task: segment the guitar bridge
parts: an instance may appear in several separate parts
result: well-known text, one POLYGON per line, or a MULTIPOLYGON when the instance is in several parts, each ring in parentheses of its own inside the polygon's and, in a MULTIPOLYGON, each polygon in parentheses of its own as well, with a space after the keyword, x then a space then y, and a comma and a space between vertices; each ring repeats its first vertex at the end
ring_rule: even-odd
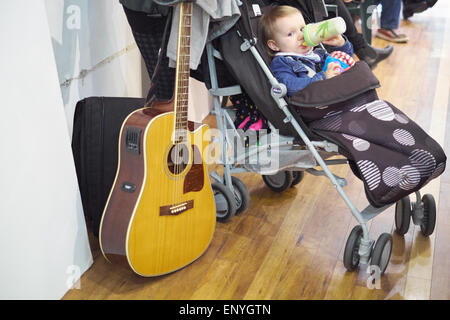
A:
POLYGON ((174 205, 162 206, 160 208, 160 216, 165 216, 170 215, 175 216, 173 215, 178 215, 188 210, 193 208, 193 206, 194 201, 190 200, 185 202, 174 205))
POLYGON ((127 127, 126 129, 125 140, 126 150, 131 153, 138 154, 139 156, 140 152, 140 142, 141 134, 142 130, 138 128, 132 127, 127 127))

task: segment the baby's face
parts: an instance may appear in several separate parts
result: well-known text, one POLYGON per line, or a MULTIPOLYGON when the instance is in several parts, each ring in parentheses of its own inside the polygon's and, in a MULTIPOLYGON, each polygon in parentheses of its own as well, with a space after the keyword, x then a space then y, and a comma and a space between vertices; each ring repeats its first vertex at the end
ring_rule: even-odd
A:
POLYGON ((274 31, 274 38, 268 41, 267 44, 272 50, 279 52, 289 52, 301 54, 306 54, 311 50, 311 46, 303 45, 304 39, 303 33, 303 29, 305 26, 305 22, 303 17, 300 13, 296 13, 285 17, 280 18, 276 21, 274 31))

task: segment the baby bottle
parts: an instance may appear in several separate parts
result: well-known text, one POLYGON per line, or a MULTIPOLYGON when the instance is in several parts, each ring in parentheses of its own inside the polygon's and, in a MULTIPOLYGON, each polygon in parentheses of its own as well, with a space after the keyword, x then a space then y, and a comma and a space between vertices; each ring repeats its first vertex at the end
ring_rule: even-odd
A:
POLYGON ((305 43, 309 46, 313 47, 319 45, 320 42, 327 40, 343 33, 346 31, 346 25, 344 20, 340 17, 336 17, 331 19, 325 20, 321 22, 308 24, 304 27, 303 31, 305 43))

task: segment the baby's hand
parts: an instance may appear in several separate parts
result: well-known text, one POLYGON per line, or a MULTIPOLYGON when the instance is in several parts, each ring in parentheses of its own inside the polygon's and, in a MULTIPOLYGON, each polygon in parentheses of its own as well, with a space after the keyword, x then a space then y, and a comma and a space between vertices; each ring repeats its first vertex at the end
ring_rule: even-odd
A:
POLYGON ((338 75, 341 73, 341 67, 339 63, 335 62, 330 62, 327 67, 327 69, 325 72, 326 79, 329 79, 338 75))
POLYGON ((325 41, 323 41, 323 43, 329 46, 340 47, 344 45, 345 43, 345 39, 340 35, 338 35, 325 41))

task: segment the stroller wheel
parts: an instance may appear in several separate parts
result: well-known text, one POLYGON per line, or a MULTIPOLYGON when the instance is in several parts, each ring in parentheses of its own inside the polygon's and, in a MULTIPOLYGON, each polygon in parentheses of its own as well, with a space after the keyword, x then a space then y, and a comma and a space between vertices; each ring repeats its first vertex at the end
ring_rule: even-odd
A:
POLYGON ((273 191, 281 193, 282 192, 289 188, 292 184, 293 179, 293 175, 291 171, 281 171, 273 175, 262 175, 263 180, 268 187, 273 191))
POLYGON ((216 209, 216 220, 220 222, 225 222, 231 219, 235 215, 236 211, 236 202, 234 196, 230 190, 224 185, 220 183, 216 182, 211 184, 213 191, 216 209))
POLYGON ((363 230, 360 225, 356 225, 352 230, 347 240, 344 252, 343 260, 345 268, 349 271, 354 271, 358 267, 360 259, 359 253, 359 249, 361 241, 363 234, 363 230))
POLYGON ((239 179, 237 177, 231 176, 233 186, 234 190, 234 196, 236 204, 236 212, 235 214, 237 215, 245 211, 248 207, 250 202, 250 198, 248 190, 244 183, 239 179))
POLYGON ((423 208, 424 212, 423 213, 424 216, 420 224, 421 231, 423 235, 423 236, 427 237, 431 235, 434 231, 436 220, 436 206, 434 197, 430 194, 425 194, 422 198, 423 208))
POLYGON ((397 201, 395 209, 395 229, 397 234, 402 235, 406 234, 408 232, 410 224, 412 210, 411 212, 411 205, 409 197, 407 196, 397 201))
POLYGON ((291 185, 291 187, 293 187, 300 183, 303 179, 304 175, 304 171, 292 171, 293 179, 291 185))
POLYGON ((378 239, 374 247, 372 254, 371 262, 371 266, 378 266, 381 276, 385 271, 389 263, 390 258, 392 250, 392 236, 387 233, 382 233, 378 239))

